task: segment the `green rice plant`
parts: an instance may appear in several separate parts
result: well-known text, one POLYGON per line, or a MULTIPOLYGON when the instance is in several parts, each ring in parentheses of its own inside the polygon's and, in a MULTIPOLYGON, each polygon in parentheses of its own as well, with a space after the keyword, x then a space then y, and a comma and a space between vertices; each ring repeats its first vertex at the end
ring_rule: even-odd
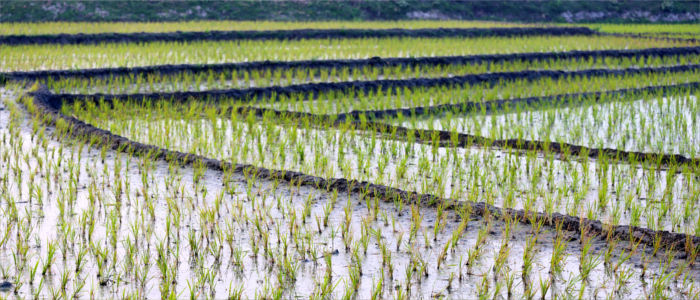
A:
MULTIPOLYGON (((103 296, 139 297, 158 292, 162 298, 177 298, 180 291, 195 297, 220 297, 222 289, 217 282, 224 279, 233 283, 227 292, 233 297, 281 298, 297 292, 301 296, 334 297, 335 285, 344 280, 343 294, 382 296, 395 267, 405 269, 405 281, 399 283, 398 295, 427 296, 423 285, 436 275, 448 286, 434 295, 452 297, 469 285, 485 283, 472 293, 490 298, 513 294, 519 281, 515 275, 539 276, 538 283, 523 279, 523 297, 626 297, 633 292, 624 290, 641 284, 637 275, 656 282, 649 296, 695 295, 692 269, 697 250, 689 244, 685 259, 664 255, 660 241, 653 257, 638 249, 639 241, 630 236, 630 245, 582 234, 582 244, 567 244, 567 232, 560 225, 552 239, 540 238, 548 234, 546 219, 528 213, 523 226, 508 212, 493 214, 479 205, 486 203, 535 213, 568 213, 578 217, 590 216, 608 225, 630 222, 637 209, 636 223, 688 234, 696 230, 697 166, 673 164, 661 167, 659 161, 637 162, 615 156, 589 160, 587 153, 570 153, 561 156, 549 145, 560 121, 592 117, 603 138, 591 138, 585 141, 597 146, 619 132, 626 132, 613 147, 650 145, 654 151, 680 145, 679 152, 692 153, 693 136, 672 143, 654 141, 652 127, 668 128, 668 133, 693 128, 694 99, 679 89, 667 96, 682 96, 680 100, 647 100, 661 97, 660 94, 638 94, 620 99, 573 99, 568 105, 523 106, 506 113, 490 111, 488 116, 502 116, 508 121, 501 124, 493 117, 465 131, 451 124, 458 111, 427 117, 426 127, 433 131, 419 130, 420 118, 401 117, 405 131, 395 126, 384 128, 371 118, 338 123, 266 113, 259 115, 226 110, 240 104, 223 103, 218 110, 204 99, 176 103, 172 101, 77 104, 62 110, 89 123, 139 142, 251 166, 300 172, 325 178, 355 179, 436 196, 427 199, 383 197, 365 186, 349 186, 344 209, 334 209, 340 185, 310 186, 307 181, 267 178, 252 168, 243 171, 226 166, 226 170, 211 170, 201 162, 182 168, 171 156, 133 152, 124 146, 116 156, 110 146, 85 136, 73 142, 67 132, 44 129, 39 119, 16 123, 6 134, 0 109, 0 191, 12 191, 10 196, 0 196, 0 236, 17 270, 29 271, 12 277, 12 268, 2 272, 14 281, 19 296, 35 294, 37 297, 103 296), (540 151, 524 151, 459 136, 459 132, 489 132, 483 137, 512 134, 523 143, 537 131, 546 147, 540 151), (508 260, 514 237, 530 236, 524 243, 523 272, 511 271, 508 260), (59 285, 50 289, 31 291, 39 259, 48 277, 59 285), (481 263, 495 241, 492 229, 501 232, 499 247, 493 258, 493 275, 481 263), (538 267, 538 249, 552 252, 548 280, 538 267), (80 283, 67 285, 61 292, 61 278, 73 273, 83 284, 89 280, 95 283, 88 293, 80 283), (627 110, 638 97, 662 114, 642 114, 643 109, 627 110), (55 238, 37 239, 38 223, 55 226, 55 238), (602 262, 613 278, 600 285, 596 266, 602 262), (577 263, 566 261, 572 254, 578 256, 579 278, 566 270, 577 263), (313 279, 314 289, 293 292, 294 285, 313 279), (483 217, 478 230, 469 230, 474 221, 471 206, 483 217), (368 285, 360 284, 363 273, 381 272, 368 285), (45 255, 51 243, 59 256, 47 261, 45 255), (382 267, 370 265, 374 254, 382 254, 382 267), (347 255, 333 253, 342 238, 347 255), (669 277, 653 278, 651 270, 662 269, 669 277), (457 265, 448 253, 466 253, 457 265), (347 270, 336 274, 333 265, 347 263, 347 270), (407 201, 411 203, 410 215, 402 216, 407 201), (689 112, 677 121, 671 117, 681 111, 689 112), (628 118, 635 121, 618 126, 616 121, 628 118), (390 169, 405 166, 400 177, 390 169), (423 227, 424 220, 433 226, 432 234, 423 227), (606 243, 608 249, 598 252, 595 247, 606 243), (161 158, 172 160, 167 165, 155 162, 161 158), (24 187, 21 195, 14 192, 17 184, 24 187), (462 277, 462 266, 467 265, 467 277, 462 277), (425 204, 439 208, 431 213, 425 204)), ((600 78, 589 80, 568 78, 562 81, 505 82, 494 85, 368 93, 323 93, 317 101, 301 94, 280 99, 280 107, 312 107, 316 112, 333 113, 338 111, 330 106, 337 99, 347 99, 347 109, 411 107, 482 98, 486 101, 523 95, 547 94, 550 91, 602 90, 692 80, 693 73, 600 78)), ((334 81, 347 71, 250 72, 248 81, 285 84, 285 81, 334 81)), ((442 74, 461 69, 363 69, 347 76, 368 78, 424 77, 431 72, 442 74)), ((135 78, 143 87, 157 89, 158 80, 198 82, 212 87, 234 74, 209 73, 178 78, 135 78)), ((664 64, 663 60, 591 61, 591 65, 664 64)), ((571 138, 586 140, 586 127, 571 128, 571 138)), ((537 64, 494 65, 491 69, 533 67, 537 64)), ((81 90, 83 82, 66 83, 68 89, 81 90)), ((262 99, 253 105, 273 107, 271 99, 262 99)), ((467 113, 468 118, 479 118, 487 115, 481 112, 467 113)), ((21 121, 24 113, 15 107, 14 118, 21 121)), ((122 79, 109 82, 115 90, 122 79)))
POLYGON ((53 241, 49 241, 47 244, 47 248, 46 257, 43 262, 42 273, 41 271, 42 276, 44 276, 51 272, 51 267, 55 259, 56 248, 57 244, 53 241))
POLYGON ((698 29, 690 24, 637 24, 633 25, 611 24, 590 24, 602 32, 617 33, 623 33, 666 36, 693 35, 699 34, 698 29))
MULTIPOLYGON (((259 76, 256 70, 240 73, 236 70, 191 72, 163 75, 140 75, 119 76, 101 79, 90 79, 70 78, 55 80, 51 78, 44 81, 51 89, 57 92, 88 93, 100 92, 117 93, 156 92, 156 91, 171 92, 185 90, 202 90, 203 85, 207 90, 269 86, 280 86, 310 82, 340 82, 354 80, 376 80, 374 76, 367 76, 363 74, 351 77, 347 72, 349 68, 342 68, 340 76, 322 79, 328 76, 328 70, 304 67, 298 70, 313 72, 321 72, 321 79, 311 75, 308 80, 300 79, 295 81, 278 77, 280 70, 275 70, 275 76, 259 76), (188 86, 187 82, 192 82, 192 76, 196 76, 194 86, 188 86), (255 79, 251 81, 249 74, 253 74, 255 79), (206 84, 199 83, 206 79, 206 84), (221 79, 215 80, 215 75, 221 79)), ((650 67, 683 64, 697 64, 700 59, 698 55, 680 55, 678 56, 665 56, 653 61, 644 60, 644 58, 613 58, 605 57, 593 60, 569 59, 558 59, 527 61, 514 61, 464 64, 414 66, 415 73, 411 72, 411 66, 370 66, 373 74, 381 72, 384 79, 404 79, 420 77, 447 77, 457 75, 517 71, 537 69, 550 69, 577 70, 589 68, 628 68, 634 66, 650 67)), ((332 74, 338 69, 331 69, 332 74)), ((286 72, 294 72, 292 68, 286 72)))
POLYGON ((155 42, 135 44, 63 45, 57 48, 40 45, 22 45, 5 47, 0 53, 5 59, 0 65, 1 70, 27 70, 41 68, 59 69, 119 66, 134 66, 150 64, 172 64, 186 60, 190 63, 216 63, 223 62, 306 59, 321 57, 326 59, 341 58, 416 56, 441 55, 460 55, 496 53, 561 51, 580 49, 601 49, 685 46, 693 43, 673 40, 644 40, 626 37, 602 36, 530 36, 509 38, 489 37, 464 39, 460 38, 377 38, 355 39, 322 39, 271 41, 248 40, 244 41, 213 41, 180 43, 176 42, 155 42), (39 59, 46 56, 63 58, 47 63, 41 64, 39 59), (92 54, 89 60, 83 59, 87 53, 92 54), (288 49, 282 53, 277 49, 288 49))
POLYGON ((479 286, 477 286, 477 295, 479 299, 486 299, 490 298, 490 289, 489 291, 490 285, 490 281, 489 281, 487 276, 483 276, 483 278, 479 286))
POLYGON ((551 286, 551 279, 542 280, 542 278, 539 278, 539 284, 541 296, 541 299, 546 299, 546 295, 551 286))
POLYGON ((535 246, 537 241, 537 235, 533 235, 526 238, 526 245, 523 254, 523 258, 522 273, 523 281, 526 282, 526 286, 530 284, 530 276, 532 269, 534 261, 535 250, 535 246))
POLYGON ((601 254, 597 254, 592 253, 593 242, 591 237, 586 234, 582 234, 582 244, 581 251, 579 257, 579 267, 580 275, 582 279, 587 279, 592 271, 600 262, 601 254))
POLYGON ((377 282, 375 286, 373 287, 372 296, 371 298, 374 300, 375 299, 381 299, 383 292, 384 273, 382 272, 377 280, 377 282))

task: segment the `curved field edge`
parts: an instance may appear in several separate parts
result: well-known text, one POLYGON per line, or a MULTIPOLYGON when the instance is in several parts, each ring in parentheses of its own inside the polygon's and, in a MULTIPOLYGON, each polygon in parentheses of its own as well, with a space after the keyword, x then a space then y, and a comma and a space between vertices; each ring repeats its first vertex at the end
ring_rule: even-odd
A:
MULTIPOLYGON (((469 148, 476 145, 480 146, 505 148, 526 151, 553 152, 567 159, 571 156, 581 156, 595 159, 603 157, 611 158, 618 162, 633 161, 640 163, 648 163, 659 167, 674 164, 700 168, 700 159, 676 154, 625 151, 611 148, 594 148, 569 143, 519 139, 495 139, 474 135, 441 130, 416 129, 384 123, 381 119, 399 116, 410 117, 417 117, 447 112, 464 113, 479 111, 494 113, 517 106, 535 108, 539 105, 560 104, 571 106, 582 104, 584 99, 593 99, 594 103, 604 102, 611 97, 622 96, 627 97, 640 96, 652 93, 658 93, 662 95, 695 91, 700 87, 700 82, 680 84, 593 92, 555 95, 551 96, 495 100, 487 102, 469 102, 423 107, 381 110, 352 111, 347 113, 333 114, 316 114, 304 112, 275 110, 271 108, 244 106, 240 107, 229 107, 225 111, 219 110, 217 114, 229 115, 234 111, 239 114, 253 114, 259 117, 267 114, 286 119, 299 121, 310 120, 312 124, 330 124, 334 126, 342 126, 350 124, 355 130, 374 131, 388 138, 397 139, 396 136, 414 136, 417 143, 432 144, 434 136, 443 147, 469 148)), ((61 100, 50 103, 54 108, 60 110, 63 105, 78 102, 89 102, 96 103, 96 99, 74 98, 58 98, 61 100)), ((105 105, 111 105, 114 100, 99 102, 105 105)))
MULTIPOLYGON (((158 22, 82 22, 60 21, 37 23, 12 22, 0 24, 0 28, 4 30, 5 35, 71 34, 84 33, 84 34, 109 33, 167 32, 186 31, 200 32, 213 31, 271 30, 316 29, 385 29, 398 28, 411 29, 434 28, 483 28, 506 27, 542 27, 542 25, 522 23, 515 23, 488 21, 446 21, 442 20, 368 21, 280 21, 270 21, 198 20, 174 22, 170 21, 158 22)), ((564 25, 551 24, 552 27, 564 25)))
POLYGON ((672 41, 687 42, 696 43, 700 41, 700 39, 694 36, 690 37, 680 36, 674 36, 669 33, 665 35, 663 34, 654 34, 632 33, 612 33, 598 32, 599 35, 607 36, 626 37, 632 38, 647 39, 665 41, 672 41))
POLYGON ((26 108, 48 124, 67 131, 70 136, 90 139, 117 151, 164 160, 184 165, 203 165, 210 169, 256 175, 256 177, 282 180, 294 184, 351 193, 358 193, 364 196, 375 197, 388 201, 402 199, 416 202, 426 206, 441 206, 450 210, 460 205, 470 206, 473 212, 480 215, 510 216, 516 218, 521 222, 527 223, 543 221, 547 226, 555 226, 559 224, 566 230, 578 232, 585 232, 609 238, 613 237, 631 242, 669 249, 681 250, 691 257, 697 258, 700 237, 687 234, 653 230, 634 226, 622 225, 611 226, 595 220, 556 213, 550 214, 513 209, 504 209, 481 202, 473 203, 440 198, 433 195, 415 193, 368 182, 338 178, 327 179, 298 172, 282 170, 273 170, 250 165, 234 164, 193 154, 174 151, 138 142, 113 134, 109 131, 97 128, 74 117, 64 115, 56 106, 61 100, 54 97, 44 85, 28 94, 29 98, 25 102, 26 108))
MULTIPOLYGON (((495 139, 469 134, 459 133, 443 130, 416 129, 384 123, 379 119, 400 116, 414 117, 447 112, 456 112, 461 113, 477 111, 492 112, 498 112, 508 107, 541 105, 558 103, 573 106, 581 103, 583 99, 593 98, 594 102, 601 102, 605 98, 617 96, 631 96, 652 93, 669 94, 673 92, 696 91, 700 86, 699 82, 662 86, 649 86, 641 88, 632 88, 609 91, 554 95, 554 96, 522 98, 484 102, 467 102, 425 107, 382 110, 355 111, 347 113, 322 115, 303 112, 274 110, 269 108, 253 107, 236 107, 237 113, 252 113, 258 116, 267 114, 294 119, 311 119, 312 123, 321 122, 328 123, 339 126, 351 121, 355 129, 375 131, 386 136, 389 132, 393 136, 406 136, 413 135, 416 142, 430 144, 433 137, 437 137, 438 141, 445 147, 454 147, 467 148, 475 145, 504 148, 528 151, 553 152, 565 157, 574 156, 582 156, 596 159, 603 157, 612 158, 618 161, 632 160, 642 163, 651 163, 658 166, 676 164, 700 168, 700 159, 676 154, 657 153, 626 151, 612 148, 594 148, 568 143, 518 139, 495 139)), ((224 115, 230 114, 232 107, 224 115)))
POLYGON ((392 79, 380 80, 309 83, 284 86, 275 86, 255 88, 178 92, 139 93, 131 94, 55 94, 55 96, 66 102, 74 101, 80 99, 96 98, 106 101, 122 101, 132 99, 150 100, 165 99, 176 101, 186 101, 191 98, 214 100, 226 98, 248 102, 252 102, 256 99, 274 96, 276 101, 281 96, 289 96, 295 94, 306 94, 316 98, 321 92, 338 91, 344 92, 352 90, 365 92, 384 91, 403 88, 423 88, 448 86, 462 86, 483 83, 493 84, 505 80, 523 79, 530 81, 543 78, 557 79, 570 77, 585 78, 597 76, 622 76, 636 74, 650 74, 692 71, 700 70, 700 64, 657 67, 631 68, 621 69, 590 69, 575 71, 547 70, 535 70, 464 75, 464 76, 429 78, 417 78, 397 80, 392 79))
POLYGON ((0 45, 54 44, 88 44, 111 43, 126 43, 158 42, 220 41, 253 40, 283 40, 336 38, 340 39, 355 38, 417 37, 463 37, 504 36, 551 35, 594 35, 598 33, 586 27, 523 27, 501 28, 496 27, 492 28, 456 28, 402 29, 398 28, 390 29, 303 29, 259 31, 208 31, 204 32, 124 33, 71 34, 19 35, 12 35, 0 36, 0 45))
MULTIPOLYGON (((435 105, 375 110, 352 110, 347 112, 326 114, 319 114, 299 111, 279 110, 263 107, 257 107, 245 106, 236 108, 238 112, 245 112, 249 111, 259 116, 267 112, 297 118, 309 118, 326 122, 343 122, 348 119, 353 120, 367 119, 374 120, 392 118, 400 116, 409 117, 419 117, 439 114, 449 112, 456 114, 477 111, 482 111, 486 113, 499 113, 510 107, 522 106, 531 109, 537 109, 539 105, 555 104, 569 106, 574 106, 582 103, 581 101, 586 98, 592 98, 595 103, 604 102, 606 97, 631 95, 659 92, 663 94, 677 90, 693 91, 700 87, 700 81, 678 84, 657 86, 653 85, 637 88, 626 88, 614 90, 553 95, 549 96, 503 99, 484 101, 469 101, 435 105)), ((97 103, 95 98, 82 100, 97 103)), ((113 101, 101 101, 109 105, 113 101)))
MULTIPOLYGON (((587 77, 605 75, 623 75, 645 73, 661 73, 694 70, 700 69, 700 65, 681 65, 668 67, 632 68, 618 70, 600 69, 592 69, 577 71, 528 71, 476 74, 449 78, 359 81, 331 83, 316 83, 258 88, 202 91, 198 92, 155 93, 139 94, 52 94, 53 98, 59 99, 60 105, 97 99, 108 104, 114 101, 146 101, 164 99, 181 102, 197 99, 217 100, 223 98, 231 98, 247 101, 253 98, 287 95, 302 93, 317 95, 322 92, 337 90, 343 91, 356 90, 368 91, 437 86, 447 86, 498 82, 504 79, 521 79, 532 80, 540 78, 563 78, 573 76, 587 77)), ((362 129, 371 129, 384 133, 397 131, 403 135, 414 134, 417 141, 421 141, 420 137, 437 135, 441 143, 456 147, 468 147, 476 144, 524 150, 553 151, 565 155, 582 155, 594 158, 605 156, 626 160, 633 159, 663 165, 674 163, 696 166, 700 164, 700 160, 675 154, 631 152, 605 148, 599 149, 564 143, 523 140, 496 140, 473 135, 458 133, 454 143, 451 131, 414 130, 398 126, 394 126, 379 122, 370 122, 358 125, 362 129)), ((267 112, 298 118, 306 117, 316 120, 335 122, 342 122, 349 119, 374 119, 402 114, 409 115, 432 113, 453 109, 467 111, 489 107, 490 109, 523 104, 528 105, 555 101, 567 98, 573 98, 610 96, 657 91, 665 92, 681 88, 692 90, 698 88, 698 83, 691 83, 668 86, 652 86, 634 89, 626 89, 607 92, 597 92, 501 100, 485 103, 478 102, 450 104, 421 108, 396 109, 381 111, 356 111, 345 114, 331 115, 317 115, 300 112, 280 111, 263 108, 240 108, 260 115, 267 112)))
POLYGON ((261 61, 236 63, 159 65, 138 67, 105 68, 68 70, 17 71, 0 74, 8 80, 23 81, 21 80, 32 81, 53 78, 86 78, 145 75, 162 75, 186 72, 218 72, 230 70, 243 71, 266 71, 283 70, 295 68, 334 69, 348 68, 353 69, 360 69, 366 67, 376 67, 462 65, 484 63, 517 62, 525 62, 554 59, 589 59, 605 57, 618 58, 647 57, 666 57, 671 56, 700 54, 700 47, 674 47, 670 48, 655 48, 624 50, 602 50, 555 52, 540 52, 505 54, 468 55, 462 56, 445 56, 398 58, 343 59, 323 60, 277 61, 261 61))

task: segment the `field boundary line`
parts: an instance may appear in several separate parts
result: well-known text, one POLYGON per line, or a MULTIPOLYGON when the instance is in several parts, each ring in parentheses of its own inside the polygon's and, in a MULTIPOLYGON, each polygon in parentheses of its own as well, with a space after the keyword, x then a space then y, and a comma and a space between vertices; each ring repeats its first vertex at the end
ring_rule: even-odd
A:
POLYGON ((700 70, 700 64, 652 67, 617 69, 589 69, 573 71, 553 70, 535 70, 474 74, 450 77, 422 78, 356 81, 309 83, 284 86, 277 86, 254 88, 180 92, 165 92, 122 94, 106 94, 102 93, 88 94, 53 94, 58 98, 67 103, 78 100, 83 101, 91 98, 106 102, 132 100, 149 101, 161 99, 168 99, 173 101, 182 102, 192 99, 215 101, 224 98, 242 102, 252 102, 256 99, 304 94, 315 98, 323 92, 336 91, 344 92, 355 91, 371 92, 380 91, 387 91, 407 88, 411 89, 420 88, 464 86, 484 83, 493 84, 506 80, 516 80, 520 79, 531 81, 546 78, 556 79, 570 77, 621 76, 640 74, 683 72, 700 70))
POLYGON ((463 37, 467 38, 496 36, 501 37, 543 35, 555 36, 598 35, 598 32, 586 27, 580 26, 578 27, 503 27, 481 28, 433 28, 411 29, 394 28, 388 29, 309 29, 275 30, 258 31, 254 30, 238 31, 195 31, 115 33, 74 34, 7 35, 0 36, 0 45, 24 45, 59 44, 63 45, 76 44, 125 43, 166 42, 217 41, 262 40, 334 39, 371 38, 411 37, 433 37, 437 38, 456 37, 463 37))
MULTIPOLYGON (((384 123, 380 119, 405 113, 409 116, 432 114, 448 111, 453 107, 463 112, 486 110, 492 112, 508 107, 514 107, 521 104, 526 105, 539 105, 559 101, 565 105, 573 105, 580 103, 582 99, 593 97, 596 103, 601 102, 603 97, 625 96, 657 92, 665 94, 674 91, 696 91, 700 86, 700 81, 682 84, 613 90, 612 91, 565 94, 543 97, 534 97, 482 102, 468 102, 423 108, 417 111, 410 108, 379 111, 356 111, 344 114, 316 114, 292 111, 282 111, 268 108, 254 107, 249 106, 236 108, 237 113, 251 113, 259 117, 267 114, 299 120, 304 119, 310 119, 315 123, 321 122, 338 127, 349 124, 358 130, 371 131, 396 139, 393 135, 404 136, 413 135, 417 143, 431 144, 433 135, 437 137, 441 147, 451 147, 466 148, 477 146, 503 148, 524 151, 537 151, 541 152, 552 151, 567 158, 571 156, 583 156, 595 159, 603 157, 613 158, 617 160, 634 160, 640 163, 651 163, 657 166, 663 166, 675 163, 700 168, 700 158, 691 158, 678 154, 672 154, 621 150, 612 148, 595 148, 568 143, 539 141, 541 140, 494 139, 478 135, 459 133, 443 130, 416 129, 384 123)), ((223 115, 229 115, 233 108, 229 108, 223 115)))
POLYGON ((549 227, 560 223, 565 230, 579 232, 583 231, 602 237, 611 237, 638 242, 652 246, 658 242, 663 248, 683 250, 690 255, 700 244, 700 237, 692 235, 625 225, 608 225, 596 220, 556 213, 549 214, 515 209, 504 209, 482 202, 459 202, 438 197, 434 195, 411 192, 363 181, 336 178, 328 179, 287 170, 274 170, 250 165, 234 164, 193 154, 180 152, 138 142, 116 135, 109 131, 97 128, 74 117, 64 115, 60 110, 61 99, 54 97, 44 85, 27 95, 32 97, 29 109, 45 122, 53 126, 61 123, 69 127, 68 134, 75 138, 95 138, 104 145, 121 152, 127 152, 137 155, 146 155, 155 159, 160 159, 185 165, 203 164, 211 169, 221 171, 233 171, 245 174, 253 174, 262 178, 283 180, 293 183, 321 189, 334 190, 376 197, 386 201, 401 199, 417 202, 421 205, 432 206, 442 205, 447 208, 455 208, 461 205, 467 205, 478 215, 493 215, 497 217, 514 216, 521 222, 528 223, 544 220, 549 227))
POLYGON ((9 80, 20 81, 34 81, 43 79, 76 78, 107 78, 117 76, 158 75, 165 75, 186 72, 219 72, 231 70, 242 71, 252 71, 283 70, 295 68, 334 69, 348 68, 353 69, 368 67, 429 66, 478 64, 483 63, 522 62, 560 59, 585 59, 605 57, 620 58, 645 57, 660 57, 690 55, 700 55, 700 46, 689 47, 650 48, 626 50, 598 50, 582 51, 578 50, 562 52, 535 52, 504 54, 490 54, 455 56, 400 57, 357 59, 311 60, 287 61, 263 61, 232 63, 208 64, 175 64, 146 66, 67 70, 16 71, 0 73, 9 80))
POLYGON ((530 106, 554 103, 564 105, 576 105, 584 98, 592 98, 597 103, 604 100, 601 98, 622 95, 631 95, 656 92, 666 93, 670 91, 685 89, 689 91, 697 90, 700 86, 700 81, 669 85, 651 86, 602 91, 551 95, 552 96, 530 97, 481 101, 468 101, 435 105, 381 110, 352 110, 347 112, 334 114, 318 114, 285 110, 278 110, 260 107, 246 106, 237 108, 238 112, 250 111, 259 116, 268 111, 282 115, 288 115, 294 117, 304 117, 332 122, 343 122, 347 119, 357 120, 361 118, 373 120, 396 117, 400 115, 411 117, 425 116, 449 112, 456 113, 466 113, 474 111, 483 111, 489 113, 501 112, 508 107, 515 107, 519 105, 530 106))
POLYGON ((637 33, 619 33, 599 32, 600 35, 604 36, 627 37, 629 38, 648 39, 660 41, 685 42, 696 43, 700 42, 700 39, 693 37, 687 37, 669 36, 649 34, 637 33))

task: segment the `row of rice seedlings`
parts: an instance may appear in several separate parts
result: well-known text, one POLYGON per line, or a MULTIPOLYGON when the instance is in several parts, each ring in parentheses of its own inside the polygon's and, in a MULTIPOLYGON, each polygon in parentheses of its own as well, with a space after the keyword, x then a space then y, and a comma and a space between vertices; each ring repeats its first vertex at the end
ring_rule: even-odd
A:
POLYGON ((552 213, 556 212, 602 220, 610 224, 624 224, 697 235, 700 231, 700 216, 697 212, 700 189, 698 173, 700 166, 674 164, 662 166, 656 162, 640 161, 636 158, 603 157, 590 161, 585 153, 580 154, 583 160, 563 149, 562 155, 551 151, 515 151, 511 149, 488 149, 490 145, 464 145, 456 148, 457 134, 454 130, 450 141, 441 141, 434 130, 431 136, 418 136, 410 128, 407 136, 398 136, 396 131, 375 133, 378 129, 360 127, 349 120, 339 125, 322 124, 310 119, 301 119, 268 114, 259 119, 251 114, 223 113, 203 102, 175 103, 160 101, 155 103, 121 103, 113 107, 90 105, 65 110, 70 114, 98 127, 139 142, 243 164, 297 171, 327 178, 340 177, 370 182, 462 201, 478 201, 505 207, 552 213))
MULTIPOLYGON (((8 100, 9 113, 0 111, 2 146, 0 150, 1 228, 0 265, 2 280, 9 280, 12 292, 22 297, 223 298, 359 298, 455 296, 493 297, 697 297, 700 275, 694 256, 682 258, 672 251, 655 251, 631 241, 608 240, 562 230, 562 226, 544 228, 542 220, 531 219, 529 226, 505 215, 502 222, 489 215, 476 216, 466 206, 453 209, 421 207, 399 198, 393 203, 357 194, 330 192, 258 178, 252 173, 212 172, 201 163, 188 168, 153 160, 149 154, 136 159, 128 148, 115 153, 90 137, 73 140, 66 136, 69 129, 59 122, 57 131, 43 127, 41 118, 27 119, 17 105, 8 100), (534 236, 525 241, 517 236, 534 236), (484 249, 501 249, 497 254, 484 249)), ((36 111, 29 100, 25 102, 30 113, 36 111)))
POLYGON ((325 29, 383 29, 402 28, 409 29, 432 28, 482 28, 505 27, 529 27, 535 24, 529 24, 483 21, 407 20, 405 21, 332 21, 310 22, 260 21, 196 21, 174 22, 78 22, 4 23, 0 24, 0 31, 2 35, 31 35, 54 34, 76 34, 160 32, 168 32, 183 31, 187 32, 210 31, 267 30, 325 29))
POLYGON ((576 70, 600 68, 621 69, 636 67, 656 67, 678 65, 700 64, 700 55, 677 55, 661 57, 636 57, 626 58, 602 57, 583 59, 558 59, 506 62, 481 62, 473 64, 397 66, 388 67, 382 66, 368 66, 361 68, 347 68, 333 69, 308 67, 270 70, 228 70, 217 72, 211 70, 204 72, 183 72, 165 75, 153 74, 134 74, 104 78, 73 78, 57 79, 51 78, 42 81, 52 90, 57 93, 109 93, 113 94, 188 91, 199 91, 221 89, 236 89, 325 82, 365 81, 372 80, 447 77, 494 72, 508 72, 528 70, 576 70))
POLYGON ((93 45, 30 45, 8 46, 0 48, 0 71, 97 68, 112 67, 124 67, 167 64, 202 64, 272 60, 276 61, 338 59, 355 59, 375 57, 408 57, 536 52, 558 52, 576 50, 631 49, 658 47, 677 47, 697 45, 690 41, 662 40, 607 36, 529 36, 523 37, 445 38, 377 38, 355 39, 323 39, 272 41, 249 40, 241 41, 155 42, 137 44, 127 43, 113 43, 93 45))
POLYGON ((679 154, 689 157, 700 157, 700 103, 695 92, 681 95, 673 93, 667 98, 660 94, 650 95, 643 98, 613 97, 613 102, 594 104, 602 99, 590 97, 579 102, 570 107, 566 107, 561 103, 548 103, 535 107, 519 106, 506 108, 496 113, 478 111, 466 114, 453 114, 449 112, 442 116, 433 116, 422 118, 404 118, 396 122, 408 127, 426 129, 452 131, 488 137, 495 139, 519 139, 566 143, 595 148, 612 148, 627 151, 679 154))
MULTIPOLYGON (((693 70, 684 72, 660 73, 646 73, 623 76, 612 75, 604 76, 576 77, 565 77, 554 79, 548 77, 534 80, 522 79, 504 80, 496 84, 485 83, 473 85, 459 86, 442 86, 426 88, 407 88, 384 91, 369 91, 353 90, 346 92, 336 91, 318 92, 315 96, 303 93, 277 96, 272 102, 265 99, 251 99, 260 102, 257 106, 289 111, 299 111, 317 114, 334 114, 354 111, 377 110, 388 110, 402 108, 421 107, 470 102, 485 102, 494 100, 549 96, 563 94, 582 93, 654 86, 672 85, 692 82, 696 82, 700 75, 700 71, 693 70)), ((229 100, 224 99, 220 102, 225 105, 232 102, 237 102, 237 99, 229 100)))
POLYGON ((700 35, 700 28, 698 28, 697 24, 633 24, 635 25, 627 24, 581 24, 583 25, 602 32, 611 33, 636 34, 655 36, 684 36, 691 37, 700 35))

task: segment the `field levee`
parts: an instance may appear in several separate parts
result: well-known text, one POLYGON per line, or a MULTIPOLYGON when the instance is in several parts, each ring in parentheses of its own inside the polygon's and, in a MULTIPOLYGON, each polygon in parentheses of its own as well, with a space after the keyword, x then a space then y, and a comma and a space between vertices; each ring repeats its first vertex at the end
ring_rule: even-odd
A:
POLYGON ((52 95, 44 85, 30 94, 33 110, 43 120, 54 125, 61 123, 69 127, 68 134, 78 138, 96 139, 100 143, 118 151, 127 151, 136 155, 146 155, 155 159, 160 159, 185 165, 201 163, 214 170, 227 170, 256 175, 261 178, 279 179, 298 184, 329 190, 337 190, 342 192, 357 193, 390 201, 400 198, 428 206, 444 205, 447 209, 462 205, 471 207, 473 213, 481 215, 492 215, 498 217, 509 216, 525 223, 542 221, 549 226, 560 224, 564 229, 579 232, 583 231, 603 237, 613 237, 649 245, 660 245, 664 248, 685 251, 689 256, 700 243, 700 237, 686 234, 652 230, 647 228, 623 225, 606 225, 600 221, 557 213, 550 214, 514 209, 504 209, 482 202, 462 202, 438 197, 434 195, 417 193, 367 182, 340 178, 324 178, 293 171, 268 169, 250 165, 236 164, 189 153, 175 151, 133 141, 105 130, 97 128, 74 117, 61 113, 62 100, 52 95))
POLYGON ((156 75, 164 75, 185 72, 219 72, 232 70, 241 71, 269 71, 302 68, 327 69, 360 69, 366 67, 393 67, 400 66, 405 67, 476 64, 487 63, 491 64, 509 62, 526 62, 561 59, 594 59, 606 57, 615 58, 666 57, 686 55, 700 55, 700 47, 675 47, 673 48, 656 48, 621 50, 594 50, 582 51, 578 50, 562 52, 541 52, 452 56, 389 58, 374 57, 367 59, 302 60, 298 61, 266 61, 212 64, 189 64, 167 65, 69 70, 18 71, 3 73, 8 80, 21 81, 31 81, 47 79, 74 78, 106 78, 118 76, 156 75))
POLYGON ((505 37, 516 36, 548 35, 553 36, 578 35, 594 35, 598 33, 586 27, 523 27, 497 28, 438 28, 416 29, 305 29, 257 31, 216 31, 194 32, 173 32, 151 33, 146 32, 132 33, 63 34, 31 35, 12 35, 0 36, 0 45, 56 44, 89 44, 112 43, 177 42, 210 41, 265 40, 329 39, 368 38, 413 37, 433 37, 437 38, 454 37, 474 37, 497 36, 505 37))

